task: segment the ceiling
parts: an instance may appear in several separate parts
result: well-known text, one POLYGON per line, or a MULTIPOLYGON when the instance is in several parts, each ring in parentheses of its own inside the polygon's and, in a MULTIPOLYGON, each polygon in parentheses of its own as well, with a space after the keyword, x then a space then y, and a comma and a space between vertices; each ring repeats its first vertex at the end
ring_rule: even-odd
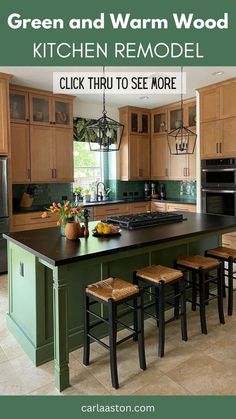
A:
MULTIPOLYGON (((0 72, 13 74, 12 83, 47 90, 52 90, 53 72, 80 72, 84 73, 94 71, 101 71, 101 67, 0 67, 0 72)), ((219 82, 236 76, 236 67, 222 67, 185 67, 187 86, 187 91, 185 98, 194 97, 196 89, 205 86, 219 82), (216 75, 217 72, 222 72, 224 74, 216 75)), ((178 95, 158 95, 158 94, 146 96, 143 94, 127 94, 117 95, 106 93, 106 102, 108 105, 119 106, 129 105, 150 108, 165 105, 179 100, 178 95)), ((115 72, 121 71, 132 72, 148 72, 154 74, 159 71, 164 72, 179 71, 180 67, 106 67, 106 71, 115 72)), ((101 103, 101 94, 89 94, 78 96, 77 100, 80 102, 95 103, 101 103)))

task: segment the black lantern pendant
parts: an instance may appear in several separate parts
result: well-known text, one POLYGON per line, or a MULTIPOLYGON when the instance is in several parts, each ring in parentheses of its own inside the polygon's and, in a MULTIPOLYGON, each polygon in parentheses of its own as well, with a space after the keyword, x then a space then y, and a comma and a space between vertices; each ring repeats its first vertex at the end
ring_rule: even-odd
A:
MULTIPOLYGON (((86 128, 88 130, 88 134, 90 150, 93 151, 107 152, 114 151, 119 151, 120 145, 124 130, 124 125, 108 117, 107 114, 105 102, 105 88, 103 94, 103 106, 102 117, 97 120, 91 124, 87 125, 86 128)), ((103 75, 105 74, 103 66, 103 75)))
POLYGON ((180 125, 178 128, 174 129, 167 134, 168 146, 169 146, 170 154, 174 155, 193 154, 195 149, 197 136, 194 132, 183 126, 183 92, 183 67, 181 67, 181 110, 180 108, 181 116, 180 125))

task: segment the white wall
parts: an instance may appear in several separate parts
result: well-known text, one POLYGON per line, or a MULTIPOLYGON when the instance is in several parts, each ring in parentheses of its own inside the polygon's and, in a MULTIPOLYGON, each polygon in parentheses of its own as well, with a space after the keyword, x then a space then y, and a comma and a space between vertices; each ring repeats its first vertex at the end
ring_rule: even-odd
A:
MULTIPOLYGON (((96 119, 102 117, 102 111, 103 107, 102 102, 102 95, 101 98, 101 103, 89 103, 81 102, 77 97, 74 101, 73 108, 73 113, 74 117, 90 118, 94 118, 96 119)), ((115 179, 119 178, 119 152, 109 152, 109 179, 115 179)), ((106 106, 107 116, 119 122, 119 111, 117 107, 113 106, 106 106)))

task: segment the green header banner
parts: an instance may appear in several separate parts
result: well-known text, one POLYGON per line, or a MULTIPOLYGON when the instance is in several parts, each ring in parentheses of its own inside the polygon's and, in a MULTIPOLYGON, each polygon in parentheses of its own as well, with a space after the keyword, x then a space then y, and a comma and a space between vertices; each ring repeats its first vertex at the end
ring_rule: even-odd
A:
POLYGON ((108 0, 78 2, 78 0, 68 0, 64 2, 41 0, 37 2, 30 0, 1 0, 0 27, 0 54, 2 66, 94 66, 98 65, 121 66, 198 66, 217 65, 232 66, 236 65, 236 57, 234 44, 236 37, 236 2, 231 0, 200 0, 196 1, 184 0, 167 1, 161 0, 147 0, 140 2, 129 0, 112 1, 108 0))

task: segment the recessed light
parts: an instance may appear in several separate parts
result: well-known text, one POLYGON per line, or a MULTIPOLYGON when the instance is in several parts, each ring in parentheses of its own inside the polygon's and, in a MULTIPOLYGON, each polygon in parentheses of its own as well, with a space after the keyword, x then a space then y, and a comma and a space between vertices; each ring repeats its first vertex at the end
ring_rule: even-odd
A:
POLYGON ((217 71, 210 74, 213 76, 220 76, 224 74, 224 71, 217 71))
POLYGON ((142 96, 138 98, 141 100, 147 100, 150 98, 147 96, 142 96))

